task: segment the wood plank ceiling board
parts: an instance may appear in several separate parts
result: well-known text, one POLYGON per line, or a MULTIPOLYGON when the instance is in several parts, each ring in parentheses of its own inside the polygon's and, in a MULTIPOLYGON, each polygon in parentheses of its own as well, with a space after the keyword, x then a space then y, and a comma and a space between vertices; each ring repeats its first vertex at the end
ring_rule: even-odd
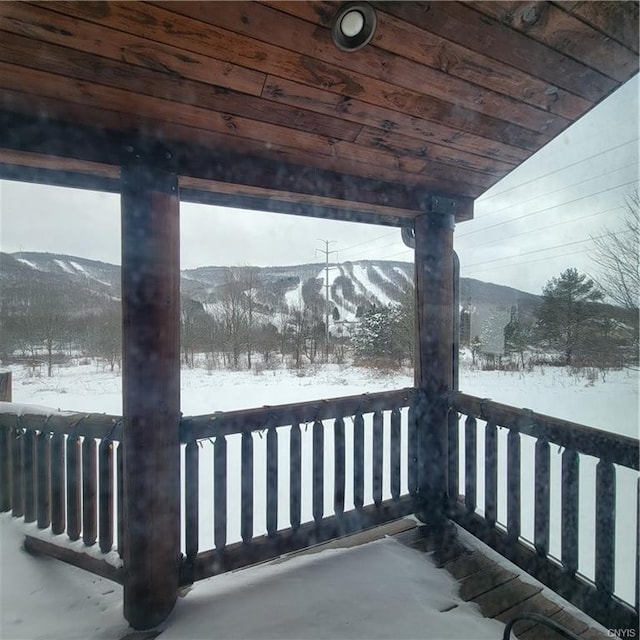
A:
POLYGON ((113 190, 122 164, 143 160, 180 175, 184 193, 194 201, 226 203, 289 212, 334 217, 403 225, 432 205, 434 196, 456 207, 457 221, 472 218, 472 201, 638 72, 638 2, 558 2, 373 2, 378 23, 372 42, 357 52, 343 52, 332 43, 330 27, 340 2, 8 2, 0 4, 0 176, 73 184, 100 185, 113 190))

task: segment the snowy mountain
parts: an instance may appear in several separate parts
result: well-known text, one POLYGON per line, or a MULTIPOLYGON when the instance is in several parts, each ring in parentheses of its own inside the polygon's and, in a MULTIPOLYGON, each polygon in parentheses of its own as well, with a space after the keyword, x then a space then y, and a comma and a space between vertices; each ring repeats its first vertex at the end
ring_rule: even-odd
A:
MULTIPOLYGON (((112 300, 120 298, 120 266, 73 256, 33 252, 20 252, 11 254, 0 253, 0 283, 16 291, 36 285, 44 285, 64 292, 75 300, 84 298, 112 300)), ((365 260, 329 265, 329 296, 341 319, 348 321, 355 319, 358 307, 369 304, 384 306, 400 302, 413 281, 413 264, 408 262, 365 260)), ((311 291, 323 299, 325 295, 325 265, 318 263, 276 267, 231 267, 232 271, 241 278, 251 271, 259 284, 256 293, 259 312, 269 314, 285 307, 291 310, 302 306, 304 297, 311 291)), ((218 266, 207 266, 182 271, 181 290, 183 297, 202 303, 205 309, 213 312, 218 306, 229 268, 218 266)), ((462 305, 497 305, 508 307, 517 303, 530 308, 537 305, 540 297, 511 288, 462 277, 460 287, 462 305)))

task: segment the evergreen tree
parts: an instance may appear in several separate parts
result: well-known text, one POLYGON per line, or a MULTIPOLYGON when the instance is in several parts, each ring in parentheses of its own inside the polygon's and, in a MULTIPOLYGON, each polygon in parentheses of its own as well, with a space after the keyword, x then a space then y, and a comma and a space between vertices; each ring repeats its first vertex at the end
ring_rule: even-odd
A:
POLYGON ((408 313, 403 307, 396 305, 380 308, 371 308, 365 312, 353 337, 353 346, 356 357, 364 359, 380 359, 401 364, 404 360, 411 360, 413 355, 413 335, 409 335, 407 328, 408 320, 408 313))
POLYGON ((538 319, 537 328, 541 341, 548 346, 562 352, 566 365, 572 365, 576 355, 588 345, 590 330, 599 313, 597 306, 593 305, 604 297, 602 292, 597 289, 595 283, 584 274, 580 274, 574 267, 563 272, 559 278, 552 278, 543 288, 543 301, 536 313, 538 319))
POLYGON ((530 327, 522 321, 516 307, 513 307, 511 311, 511 320, 504 330, 505 351, 508 353, 514 353, 519 355, 522 368, 525 365, 524 354, 529 345, 530 339, 530 327))

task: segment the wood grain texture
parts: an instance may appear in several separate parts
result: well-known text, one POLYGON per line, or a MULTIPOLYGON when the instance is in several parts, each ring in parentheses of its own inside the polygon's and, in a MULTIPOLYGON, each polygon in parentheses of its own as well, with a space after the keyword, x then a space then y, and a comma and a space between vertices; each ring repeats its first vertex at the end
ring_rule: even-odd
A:
POLYGON ((630 2, 624 3, 613 1, 599 2, 558 0, 553 3, 598 29, 611 38, 624 45, 636 53, 639 51, 638 25, 639 7, 637 2, 630 2))
MULTIPOLYGON (((31 135, 19 128, 13 136, 0 134, 0 173, 12 179, 46 180, 77 187, 83 177, 98 177, 90 185, 115 190, 120 166, 128 161, 116 147, 130 136, 180 159, 160 167, 188 180, 209 181, 212 186, 193 190, 196 201, 210 201, 210 194, 226 195, 215 202, 234 206, 232 188, 241 189, 235 205, 265 205, 276 190, 284 197, 337 198, 336 210, 352 211, 359 202, 411 211, 410 218, 423 212, 421 193, 476 199, 638 71, 637 2, 376 2, 378 28, 371 43, 355 55, 338 50, 332 43, 329 27, 337 5, 329 1, 298 2, 16 2, 0 4, 0 110, 34 119, 31 135), (292 178, 285 184, 256 178, 256 171, 224 171, 214 159, 224 153, 257 160, 292 178), (418 196, 385 201, 382 194, 398 186, 417 192, 418 196), (72 142, 53 144, 55 128, 66 123, 72 142), (332 174, 331 179, 309 184, 312 173, 332 174), (245 188, 264 190, 255 201, 245 188), (358 188, 347 189, 343 183, 356 179, 358 188), (44 171, 60 171, 54 179, 44 171)), ((307 201, 303 215, 327 216, 326 205, 307 201)), ((471 218, 469 205, 457 221, 471 218)))
POLYGON ((427 11, 418 3, 408 3, 382 2, 380 6, 383 10, 475 51, 505 63, 528 74, 539 78, 590 101, 599 101, 616 86, 615 81, 581 63, 529 38, 524 34, 488 18, 470 7, 454 2, 433 2, 427 4, 427 11))
POLYGON ((135 629, 147 629, 161 623, 172 610, 177 594, 180 551, 180 451, 179 443, 180 393, 179 197, 176 176, 149 168, 143 164, 133 164, 123 169, 121 206, 122 260, 123 371, 123 431, 124 562, 127 569, 124 584, 124 616, 135 629))
MULTIPOLYGON (((372 42, 374 46, 387 52, 408 59, 459 79, 524 102, 537 108, 569 118, 576 118, 589 108, 590 103, 562 89, 549 84, 486 55, 481 54, 387 13, 377 12, 378 26, 372 42)), ((307 2, 275 1, 265 3, 274 8, 325 27, 329 26, 337 5, 329 2, 307 2)))
POLYGON ((376 79, 414 92, 418 86, 424 95, 447 102, 455 95, 455 106, 490 115, 498 112, 505 119, 534 130, 552 127, 549 116, 525 104, 491 90, 484 90, 461 79, 399 55, 392 55, 388 52, 375 47, 365 47, 356 56, 345 54, 332 44, 329 29, 320 29, 290 14, 278 13, 273 9, 259 3, 227 2, 223 12, 218 6, 207 3, 162 2, 162 7, 183 15, 272 45, 302 53, 301 61, 307 65, 335 65, 345 79, 350 77, 355 86, 364 87, 367 83, 362 76, 376 79))
POLYGON ((637 56, 634 52, 587 24, 550 3, 541 1, 524 3, 511 0, 497 3, 484 1, 467 2, 469 6, 494 19, 526 33, 529 37, 575 59, 579 59, 585 64, 603 74, 618 81, 623 82, 630 78, 637 68, 637 56))

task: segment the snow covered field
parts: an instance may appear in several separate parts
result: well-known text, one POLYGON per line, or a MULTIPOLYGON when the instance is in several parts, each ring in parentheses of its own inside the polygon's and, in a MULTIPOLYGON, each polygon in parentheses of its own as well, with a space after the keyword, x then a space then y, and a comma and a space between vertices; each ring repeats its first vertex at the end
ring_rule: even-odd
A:
MULTIPOLYGON (((638 372, 627 370, 607 372, 605 383, 599 375, 594 381, 583 374, 570 374, 565 367, 537 367, 531 372, 482 371, 462 362, 460 374, 460 389, 466 393, 546 414, 632 437, 638 437, 638 372)), ((414 377, 410 371, 385 372, 346 365, 317 365, 300 370, 282 368, 257 372, 195 368, 182 370, 182 411, 184 415, 194 415, 267 405, 272 405, 386 390, 412 386, 414 377)), ((13 402, 45 405, 60 409, 121 414, 121 377, 94 361, 80 360, 86 363, 69 366, 55 366, 53 378, 47 378, 44 369, 31 374, 24 366, 13 366, 13 402)))
MULTIPOLYGON (((602 377, 571 374, 564 368, 539 367, 529 373, 479 370, 463 363, 460 375, 460 388, 467 393, 633 437, 638 438, 638 373, 629 371, 608 372, 604 383, 602 377)), ((259 372, 207 370, 203 368, 182 369, 182 409, 185 416, 401 388, 412 386, 412 373, 408 371, 386 373, 352 366, 326 365, 298 371, 284 368, 259 372)), ((60 409, 121 414, 121 378, 93 362, 57 367, 53 378, 35 375, 21 367, 13 368, 13 402, 44 405, 60 409)), ((616 593, 632 603, 635 578, 633 564, 627 561, 634 554, 636 520, 635 484, 638 474, 619 468, 617 472, 616 575, 616 593)), ((580 482, 580 571, 592 579, 594 572, 595 508, 595 459, 581 455, 580 482)), ((200 452, 200 549, 213 547, 212 476, 213 455, 210 443, 205 442, 200 452)), ((533 536, 533 492, 533 439, 522 436, 522 536, 530 540, 533 536)), ((254 437, 254 534, 262 534, 266 528, 264 487, 266 446, 264 438, 254 437)), ((551 553, 558 558, 560 553, 560 453, 557 447, 551 447, 551 553)), ((280 491, 282 496, 278 526, 288 526, 288 428, 280 428, 279 434, 280 491)), ((311 429, 303 429, 303 521, 311 520, 311 429)), ((239 505, 239 437, 229 436, 228 441, 229 468, 228 505, 239 505)), ((325 436, 325 514, 332 511, 333 427, 327 420, 325 436)), ((499 430, 499 522, 506 523, 506 499, 504 481, 506 474, 506 430, 499 430)), ((228 542, 239 540, 239 510, 230 510, 228 521, 228 542)), ((402 490, 406 492, 406 412, 403 413, 402 490)), ((478 461, 484 461, 484 424, 478 421, 478 461)), ((481 463, 478 470, 478 505, 483 505, 483 467, 481 463)), ((346 421, 347 479, 351 474, 349 454, 351 445, 349 425, 346 421)), ((371 438, 367 427, 365 439, 366 468, 370 468, 371 438)), ((384 498, 389 497, 388 458, 385 450, 384 498)), ((372 503, 370 474, 366 474, 365 502, 372 503)), ((461 447, 460 487, 464 488, 464 447, 461 447)), ((353 498, 348 479, 345 498, 347 509, 353 498)), ((389 426, 385 418, 385 443, 389 443, 389 426)), ((459 433, 463 438, 464 428, 462 420, 459 433)))

